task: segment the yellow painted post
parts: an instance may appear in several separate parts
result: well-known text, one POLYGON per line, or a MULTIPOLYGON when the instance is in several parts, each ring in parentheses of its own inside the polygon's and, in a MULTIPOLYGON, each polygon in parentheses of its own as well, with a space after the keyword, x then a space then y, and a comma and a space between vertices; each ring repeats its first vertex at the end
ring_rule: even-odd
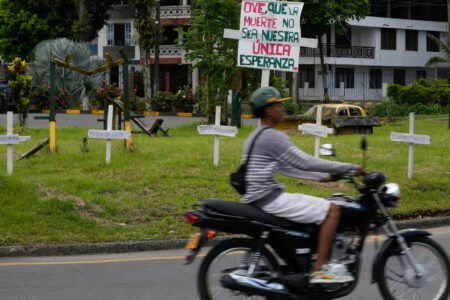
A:
POLYGON ((50 62, 50 97, 49 102, 50 106, 49 123, 49 144, 51 153, 54 154, 56 153, 56 134, 55 130, 56 126, 55 111, 55 84, 56 86, 55 79, 56 67, 54 63, 50 62))
POLYGON ((56 122, 54 121, 50 121, 49 124, 49 144, 51 153, 54 154, 56 153, 56 130, 55 132, 56 126, 56 122))

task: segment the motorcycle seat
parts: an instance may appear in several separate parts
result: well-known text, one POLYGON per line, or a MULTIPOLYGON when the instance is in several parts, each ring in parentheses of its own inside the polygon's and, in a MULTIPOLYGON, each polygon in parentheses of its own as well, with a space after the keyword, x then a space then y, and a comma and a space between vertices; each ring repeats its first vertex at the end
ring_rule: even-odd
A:
POLYGON ((266 224, 268 224, 280 227, 289 228, 299 224, 289 220, 281 218, 275 216, 264 212, 258 208, 252 205, 248 204, 239 203, 217 199, 205 199, 203 202, 204 206, 217 212, 230 215, 243 217, 266 224))

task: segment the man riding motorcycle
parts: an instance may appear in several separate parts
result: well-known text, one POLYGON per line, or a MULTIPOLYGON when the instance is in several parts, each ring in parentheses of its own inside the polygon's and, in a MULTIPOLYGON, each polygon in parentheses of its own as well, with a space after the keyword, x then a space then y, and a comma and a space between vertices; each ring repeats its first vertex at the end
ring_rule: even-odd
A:
POLYGON ((267 213, 299 223, 311 223, 320 225, 318 241, 317 258, 313 272, 310 278, 310 283, 343 283, 353 281, 353 276, 347 272, 334 273, 330 271, 326 264, 330 248, 334 238, 337 226, 339 222, 340 211, 338 206, 324 199, 299 193, 284 193, 284 185, 276 181, 274 177, 277 173, 297 178, 324 181, 330 180, 333 173, 342 173, 356 170, 356 175, 368 173, 360 166, 347 163, 335 162, 316 158, 307 154, 293 144, 289 137, 284 133, 273 128, 283 120, 283 110, 280 102, 289 99, 280 97, 279 91, 273 87, 263 87, 254 91, 250 98, 253 114, 261 120, 261 126, 254 131, 247 139, 244 147, 243 162, 249 157, 246 177, 247 185, 246 191, 241 202, 254 205, 267 213), (249 156, 249 149, 254 139, 254 146, 249 156))

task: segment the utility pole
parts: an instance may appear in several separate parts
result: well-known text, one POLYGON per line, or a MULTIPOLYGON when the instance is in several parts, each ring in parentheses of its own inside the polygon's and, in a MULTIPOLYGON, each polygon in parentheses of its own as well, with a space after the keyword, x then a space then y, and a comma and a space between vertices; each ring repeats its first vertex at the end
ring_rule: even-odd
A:
POLYGON ((156 0, 156 18, 155 22, 156 26, 155 39, 155 55, 154 74, 154 93, 157 93, 159 90, 159 56, 160 28, 160 0, 156 0))

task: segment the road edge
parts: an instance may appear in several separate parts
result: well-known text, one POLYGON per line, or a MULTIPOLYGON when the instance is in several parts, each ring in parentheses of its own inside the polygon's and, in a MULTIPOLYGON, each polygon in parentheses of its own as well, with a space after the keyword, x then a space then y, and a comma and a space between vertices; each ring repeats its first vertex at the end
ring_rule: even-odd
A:
MULTIPOLYGON (((44 256, 76 255, 102 253, 120 253, 159 250, 179 249, 184 247, 187 239, 173 239, 169 240, 157 240, 135 241, 114 242, 82 243, 35 245, 24 245, 0 246, 0 257, 44 256)), ((434 218, 427 218, 410 220, 398 221, 396 223, 399 229, 412 228, 430 228, 450 225, 450 217, 438 217, 434 218)), ((217 242, 229 238, 225 236, 214 239, 217 242)))

